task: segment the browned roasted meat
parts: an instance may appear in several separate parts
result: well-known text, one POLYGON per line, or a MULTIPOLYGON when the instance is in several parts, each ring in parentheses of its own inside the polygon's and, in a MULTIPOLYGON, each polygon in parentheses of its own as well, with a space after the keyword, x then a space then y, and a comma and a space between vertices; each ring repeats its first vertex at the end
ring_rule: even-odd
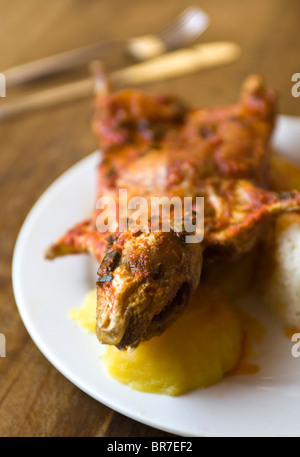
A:
POLYGON ((261 236, 272 217, 284 212, 300 208, 300 193, 295 192, 278 194, 261 189, 244 180, 210 180, 206 179, 201 193, 206 199, 203 243, 186 243, 184 231, 177 233, 172 230, 168 233, 158 230, 133 233, 129 230, 117 236, 114 242, 107 251, 98 273, 99 277, 97 287, 97 334, 101 343, 114 344, 120 349, 137 346, 141 342, 161 333, 181 313, 198 284, 201 272, 203 251, 208 256, 218 260, 222 256, 238 256, 250 250, 261 236))
POLYGON ((202 243, 191 244, 183 242, 183 232, 163 232, 160 227, 134 233, 128 229, 123 232, 117 226, 114 233, 101 233, 96 230, 99 211, 95 211, 90 220, 70 230, 48 249, 47 256, 52 259, 58 255, 81 252, 93 253, 99 262, 104 258, 98 272, 97 335, 102 343, 117 345, 120 349, 137 346, 139 342, 162 332, 183 310, 200 279, 203 251, 206 258, 224 255, 240 255, 252 248, 274 214, 300 208, 300 197, 297 192, 277 194, 264 189, 267 185, 269 156, 268 143, 274 126, 275 108, 275 96, 273 91, 264 87, 261 78, 253 76, 245 81, 239 101, 232 106, 207 109, 192 109, 176 98, 161 96, 149 96, 138 90, 127 90, 117 93, 100 93, 96 100, 96 110, 93 127, 100 140, 102 159, 99 165, 97 197, 112 196, 119 208, 119 189, 126 190, 128 199, 141 196, 150 201, 151 197, 204 197, 204 239, 202 243))
POLYGON ((96 330, 99 340, 108 344, 114 344, 120 349, 124 349, 129 346, 134 347, 138 345, 140 341, 162 333, 168 325, 175 320, 182 311, 189 298, 198 285, 202 264, 202 248, 200 244, 193 245, 185 242, 184 232, 179 233, 172 230, 167 233, 160 230, 152 231, 133 233, 129 231, 121 233, 107 251, 98 271, 97 294, 97 323, 96 330))
MULTIPOLYGON (((260 76, 251 76, 244 83, 239 102, 231 106, 197 110, 186 106, 182 101, 175 98, 158 95, 149 96, 138 90, 127 90, 112 94, 100 92, 95 102, 95 115, 93 123, 93 129, 99 137, 102 158, 99 164, 97 197, 110 195, 118 202, 118 189, 128 189, 128 199, 134 196, 142 196, 148 198, 152 196, 199 196, 199 188, 203 189, 203 178, 214 177, 248 179, 260 185, 265 184, 267 180, 268 156, 268 142, 273 129, 275 114, 275 96, 273 91, 264 87, 260 76)), ((108 234, 99 233, 96 228, 97 210, 89 220, 75 226, 47 249, 47 257, 52 258, 65 254, 86 252, 93 253, 98 260, 102 258, 106 247, 108 234)))

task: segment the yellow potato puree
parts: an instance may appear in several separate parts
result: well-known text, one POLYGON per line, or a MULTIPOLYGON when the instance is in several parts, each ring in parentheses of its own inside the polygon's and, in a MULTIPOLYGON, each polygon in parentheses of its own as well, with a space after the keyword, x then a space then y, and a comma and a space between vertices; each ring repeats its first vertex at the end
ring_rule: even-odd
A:
POLYGON ((91 332, 96 332, 96 309, 97 297, 96 288, 88 292, 84 300, 82 307, 78 309, 72 309, 69 314, 70 318, 75 321, 79 323, 86 331, 91 332))
MULTIPOLYGON (((106 351, 102 358, 107 372, 118 381, 140 391, 171 395, 178 395, 196 388, 204 388, 216 383, 228 372, 235 368, 241 357, 243 346, 243 331, 238 317, 233 308, 208 285, 201 285, 183 315, 160 336, 140 344, 134 351, 128 352, 120 351, 113 346, 107 346, 106 351)), ((95 314, 96 292, 92 290, 87 296, 81 309, 71 311, 71 317, 83 326, 87 331, 95 331, 95 314)))

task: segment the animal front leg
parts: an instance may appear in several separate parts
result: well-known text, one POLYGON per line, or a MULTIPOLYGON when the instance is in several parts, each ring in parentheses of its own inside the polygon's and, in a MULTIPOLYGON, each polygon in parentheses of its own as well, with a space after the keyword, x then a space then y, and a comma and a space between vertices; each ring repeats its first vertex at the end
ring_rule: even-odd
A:
POLYGON ((57 257, 73 254, 88 253, 94 256, 99 263, 102 261, 105 251, 109 243, 109 234, 100 232, 96 228, 94 219, 90 219, 80 223, 70 229, 56 241, 48 247, 45 253, 45 257, 51 260, 57 257))

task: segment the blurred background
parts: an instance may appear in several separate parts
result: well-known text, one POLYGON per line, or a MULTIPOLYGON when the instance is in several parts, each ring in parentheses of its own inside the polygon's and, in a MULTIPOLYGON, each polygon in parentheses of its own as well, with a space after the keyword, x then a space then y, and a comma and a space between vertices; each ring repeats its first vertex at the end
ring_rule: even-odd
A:
MULTIPOLYGON (((7 357, 0 360, 0 436, 145 436, 164 435, 111 411, 85 395, 59 374, 39 352, 28 335, 17 312, 11 288, 11 260, 15 241, 22 223, 31 207, 44 190, 68 167, 97 148, 97 142, 90 130, 92 98, 82 100, 35 112, 0 122, 0 225, 1 234, 0 255, 0 331, 7 337, 7 357)), ((261 73, 269 85, 276 89, 279 95, 279 113, 300 116, 300 99, 291 96, 292 75, 300 70, 299 54, 300 44, 299 26, 300 4, 299 0, 194 0, 192 4, 199 6, 210 15, 211 22, 208 28, 198 40, 199 43, 220 40, 230 40, 239 44, 243 50, 240 59, 233 63, 174 79, 144 86, 147 92, 159 91, 177 94, 195 106, 203 107, 233 102, 237 97, 244 78, 251 73, 261 73)), ((46 0, 0 0, 0 73, 14 66, 106 39, 124 39, 157 31, 191 3, 187 0, 46 0)), ((87 75, 89 69, 85 66, 79 70, 22 87, 7 90, 6 99, 0 98, 0 105, 23 94, 53 86, 87 75)), ((113 53, 109 57, 110 68, 119 67, 131 61, 113 53)))

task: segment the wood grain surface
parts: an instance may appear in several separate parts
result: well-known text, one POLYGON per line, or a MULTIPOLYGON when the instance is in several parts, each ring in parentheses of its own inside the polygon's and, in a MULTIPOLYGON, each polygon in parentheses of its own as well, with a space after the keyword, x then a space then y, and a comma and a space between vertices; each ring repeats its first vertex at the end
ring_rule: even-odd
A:
MULTIPOLYGON (((154 429, 118 414, 89 397, 61 375, 40 352, 32 341, 21 320, 14 300, 11 282, 11 263, 14 246, 19 230, 29 210, 42 193, 63 171, 95 149, 97 142, 90 130, 91 100, 88 99, 26 115, 0 124, 0 230, 0 332, 6 336, 7 356, 0 359, 0 436, 7 437, 101 436, 116 437, 166 437, 171 435, 154 429)), ((236 97, 243 79, 251 72, 262 73, 269 84, 277 90, 280 96, 279 111, 284 114, 300 115, 300 100, 291 96, 291 74, 300 71, 299 51, 300 47, 299 21, 300 5, 299 0, 201 0, 193 0, 211 15, 211 25, 198 41, 233 40, 242 45, 242 58, 233 64, 145 87, 146 92, 159 91, 176 93, 195 105, 204 106, 232 102, 236 97)), ((44 0, 0 0, 0 72, 9 67, 108 38, 125 38, 157 30, 190 3, 186 0, 44 0)), ((75 72, 7 92, 6 100, 43 87, 51 87, 89 73, 85 67, 75 72)), ((124 65, 126 59, 115 54, 109 58, 111 67, 124 65)))

